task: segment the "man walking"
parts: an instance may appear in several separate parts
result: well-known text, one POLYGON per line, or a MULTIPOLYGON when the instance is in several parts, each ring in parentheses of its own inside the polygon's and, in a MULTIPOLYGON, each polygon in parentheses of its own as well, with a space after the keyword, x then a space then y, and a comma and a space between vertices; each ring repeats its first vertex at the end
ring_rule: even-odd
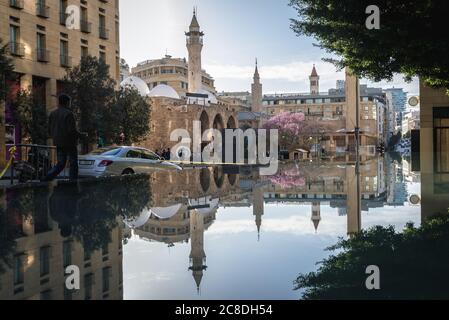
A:
POLYGON ((57 150, 57 164, 49 172, 43 181, 53 181, 65 168, 68 159, 70 162, 70 180, 76 180, 78 177, 78 152, 77 147, 79 138, 86 136, 77 130, 74 114, 69 109, 71 98, 65 94, 59 95, 59 108, 51 113, 49 119, 49 133, 57 150))

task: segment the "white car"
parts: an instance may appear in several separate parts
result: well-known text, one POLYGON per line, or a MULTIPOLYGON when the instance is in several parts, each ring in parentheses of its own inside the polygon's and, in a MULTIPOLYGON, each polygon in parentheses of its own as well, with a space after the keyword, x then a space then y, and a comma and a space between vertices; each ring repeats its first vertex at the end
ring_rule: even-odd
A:
POLYGON ((84 177, 97 177, 117 175, 137 174, 144 173, 150 173, 159 170, 183 170, 180 166, 165 160, 152 151, 143 148, 122 146, 118 147, 101 148, 86 155, 80 156, 78 161, 79 167, 79 176, 84 177))

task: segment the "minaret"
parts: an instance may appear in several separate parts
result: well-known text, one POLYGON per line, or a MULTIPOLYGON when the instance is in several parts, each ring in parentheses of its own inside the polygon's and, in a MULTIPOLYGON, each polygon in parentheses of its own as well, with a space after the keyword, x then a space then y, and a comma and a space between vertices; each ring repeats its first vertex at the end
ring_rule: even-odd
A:
POLYGON ((187 37, 187 47, 189 56, 188 67, 188 88, 190 93, 194 93, 199 92, 202 88, 202 71, 201 54, 203 46, 203 39, 204 33, 200 31, 200 26, 197 19, 196 14, 196 9, 194 9, 193 16, 189 29, 189 32, 184 33, 187 37))
POLYGON ((316 70, 315 65, 313 65, 313 67, 311 75, 309 78, 310 80, 310 94, 314 95, 319 94, 319 82, 320 78, 316 70))
POLYGON ((254 80, 252 86, 252 111, 255 112, 261 112, 262 110, 262 96, 263 94, 262 89, 262 85, 260 82, 260 77, 258 69, 258 63, 256 58, 256 64, 255 71, 253 79, 254 80))
POLYGON ((311 219, 314 225, 315 231, 316 232, 317 232, 319 224, 321 220, 320 209, 320 203, 318 202, 313 202, 312 205, 312 217, 311 219))
POLYGON ((204 251, 204 219, 202 215, 195 210, 191 210, 190 213, 190 227, 191 245, 190 262, 190 266, 189 270, 191 270, 199 293, 202 279, 203 275, 203 271, 207 269, 207 266, 205 265, 206 259, 206 255, 204 251))
POLYGON ((260 241, 260 233, 262 222, 262 217, 264 214, 264 195, 263 188, 259 187, 255 187, 253 191, 253 214, 255 217, 255 221, 258 233, 258 238, 260 241))

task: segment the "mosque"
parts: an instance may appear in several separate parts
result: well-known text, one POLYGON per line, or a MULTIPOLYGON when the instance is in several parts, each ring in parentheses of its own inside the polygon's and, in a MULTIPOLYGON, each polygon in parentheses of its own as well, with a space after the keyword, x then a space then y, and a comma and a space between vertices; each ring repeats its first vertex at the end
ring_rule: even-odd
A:
MULTIPOLYGON (((170 134, 176 129, 186 129, 192 138, 194 121, 200 121, 202 134, 209 129, 234 129, 239 128, 239 115, 242 111, 240 105, 222 97, 217 97, 213 78, 202 69, 202 58, 203 40, 204 34, 201 29, 198 21, 196 12, 194 11, 192 20, 188 30, 185 34, 188 53, 188 62, 182 59, 177 59, 167 56, 161 60, 152 60, 138 65, 133 71, 133 75, 123 80, 121 86, 131 86, 137 89, 141 95, 149 99, 152 107, 149 137, 138 145, 153 150, 171 148, 179 142, 170 142, 170 134)), ((261 109, 262 103, 262 88, 256 65, 255 81, 257 81, 253 86, 255 96, 253 103, 256 109, 261 109)))

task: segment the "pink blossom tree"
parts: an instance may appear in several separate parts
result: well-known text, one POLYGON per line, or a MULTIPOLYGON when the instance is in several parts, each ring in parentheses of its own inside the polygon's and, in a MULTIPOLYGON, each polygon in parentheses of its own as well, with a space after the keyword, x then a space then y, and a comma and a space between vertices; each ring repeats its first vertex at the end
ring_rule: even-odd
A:
POLYGON ((286 150, 290 150, 301 147, 303 148, 310 149, 311 141, 315 141, 309 139, 310 135, 316 135, 323 134, 329 131, 330 128, 322 122, 317 120, 309 120, 305 121, 305 115, 301 113, 282 112, 281 114, 274 116, 267 121, 264 126, 265 129, 277 129, 279 132, 279 141, 280 147, 286 150))

